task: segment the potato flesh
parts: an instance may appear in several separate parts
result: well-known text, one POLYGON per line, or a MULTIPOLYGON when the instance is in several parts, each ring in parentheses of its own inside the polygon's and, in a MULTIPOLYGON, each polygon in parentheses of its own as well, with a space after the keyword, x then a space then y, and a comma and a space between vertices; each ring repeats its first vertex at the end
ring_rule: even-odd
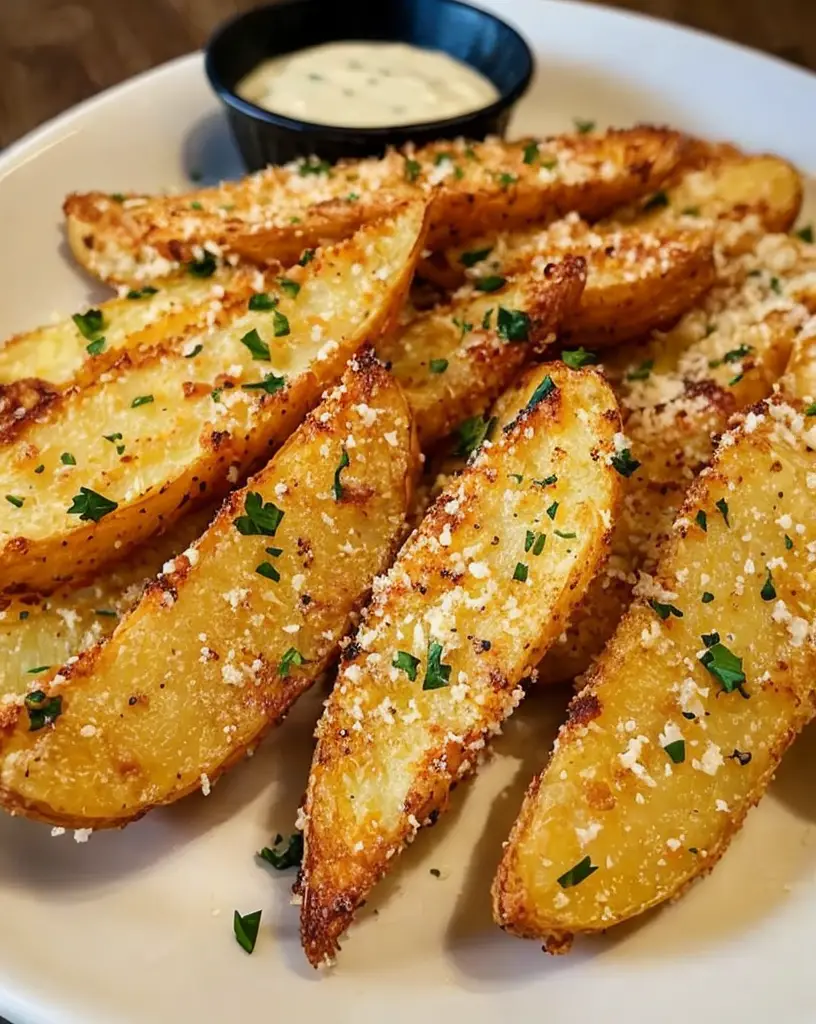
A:
POLYGON ((328 173, 302 175, 297 167, 272 168, 237 182, 174 197, 139 197, 139 205, 120 204, 99 193, 69 196, 64 208, 73 252, 80 263, 99 277, 114 280, 144 280, 159 269, 166 272, 167 259, 189 259, 193 247, 209 241, 254 262, 294 261, 304 248, 344 236, 400 201, 421 198, 432 201, 429 244, 433 249, 455 244, 459 239, 557 217, 571 210, 596 218, 655 189, 680 162, 686 143, 680 133, 644 127, 598 134, 563 136, 541 140, 536 155, 527 142, 508 143, 498 139, 469 144, 462 140, 433 144, 406 156, 392 151, 383 158, 339 164, 328 173), (190 211, 190 200, 200 203, 201 211, 190 211))
POLYGON ((405 391, 413 411, 423 448, 445 436, 460 422, 483 411, 529 359, 535 347, 551 341, 559 324, 578 302, 586 275, 582 263, 569 257, 549 270, 527 271, 489 295, 464 290, 451 304, 418 314, 406 327, 378 343, 378 352, 389 365, 405 391), (498 335, 498 310, 523 311, 530 319, 529 336, 525 342, 513 342, 498 335), (439 360, 447 364, 441 370, 439 360))
POLYGON ((101 367, 106 368, 118 352, 149 346, 206 324, 208 313, 217 314, 221 307, 232 299, 250 294, 249 275, 219 275, 203 279, 189 275, 155 282, 157 293, 136 298, 121 297, 101 303, 96 307, 103 315, 103 325, 96 337, 104 338, 104 347, 97 356, 89 354, 88 347, 94 339, 84 336, 71 318, 18 335, 8 340, 0 350, 0 385, 13 383, 24 378, 36 378, 59 387, 68 386, 82 370, 84 376, 95 377, 101 367))
POLYGON ((643 465, 624 485, 624 499, 612 541, 612 552, 606 571, 594 582, 583 606, 578 610, 563 642, 553 646, 540 670, 543 682, 564 681, 584 673, 612 634, 628 604, 639 571, 652 572, 688 485, 712 456, 712 439, 726 428, 730 415, 767 396, 784 369, 795 341, 807 326, 810 312, 802 300, 815 293, 807 248, 786 236, 767 236, 753 251, 730 261, 720 270, 722 280, 696 309, 689 312, 668 334, 657 334, 643 346, 627 346, 604 357, 604 367, 619 394, 632 455, 643 465))
POLYGON ((298 430, 288 444, 244 490, 234 492, 211 527, 188 553, 176 559, 174 570, 162 575, 106 644, 86 652, 43 687, 63 698, 63 711, 53 727, 30 733, 26 709, 14 709, 0 749, 0 803, 7 809, 75 827, 106 827, 125 823, 155 805, 170 802, 215 778, 277 721, 326 666, 374 576, 385 567, 402 531, 416 458, 408 408, 398 386, 369 355, 355 363, 340 387, 298 430), (235 526, 251 490, 285 513, 274 536, 244 536, 235 526), (335 474, 346 450, 350 464, 342 470, 340 497, 334 495, 335 474), (278 583, 256 571, 265 562, 281 575, 278 583), (306 662, 285 667, 287 652, 294 647, 306 662))
POLYGON ((149 580, 157 575, 167 560, 180 553, 202 533, 213 516, 214 509, 208 508, 185 517, 167 534, 155 538, 139 549, 124 563, 95 578, 88 586, 78 589, 67 588, 45 597, 33 595, 10 599, 0 613, 0 701, 20 698, 35 688, 41 675, 32 669, 59 665, 111 633, 123 615, 135 605, 149 580))
POLYGON ((816 596, 812 549, 816 539, 812 497, 816 436, 801 413, 777 400, 767 409, 746 415, 743 427, 726 436, 712 467, 699 478, 686 499, 673 541, 596 666, 587 688, 576 698, 546 770, 529 791, 494 884, 497 922, 521 935, 550 938, 557 947, 573 932, 601 930, 678 894, 688 882, 713 867, 749 808, 761 797, 786 747, 813 714, 816 661, 813 632, 816 596), (705 647, 702 635, 714 633, 744 664, 746 697, 726 691, 698 660, 705 647), (557 880, 586 857, 599 870, 570 888, 557 880), (683 612, 663 619, 644 601, 650 596, 683 612), (671 756, 664 748, 683 739, 683 756, 671 756), (695 520, 700 509, 707 514, 707 533, 695 520), (770 566, 775 597, 766 591, 770 566), (729 524, 717 502, 726 501, 729 524))
POLYGON ((522 386, 551 377, 557 389, 478 456, 435 504, 378 588, 341 671, 318 729, 318 742, 307 792, 302 927, 306 954, 315 965, 331 955, 352 914, 403 846, 432 813, 443 809, 452 783, 474 771, 482 747, 524 695, 518 684, 563 628, 570 611, 601 562, 618 492, 618 478, 607 462, 619 422, 613 396, 600 376, 591 371, 576 373, 557 363, 531 369, 522 386), (441 661, 450 666, 449 686, 424 690, 431 641, 442 645, 441 661), (418 660, 416 679, 392 664, 399 651, 418 660), (526 566, 527 580, 517 579, 520 564, 526 566))
POLYGON ((276 310, 249 311, 242 299, 226 328, 177 340, 126 361, 109 379, 63 397, 39 420, 34 420, 13 445, 0 450, 0 492, 24 501, 21 507, 8 501, 0 503, 0 582, 6 587, 47 587, 81 572, 86 575, 177 516, 185 501, 225 487, 229 474, 239 472, 284 440, 362 342, 374 336, 396 314, 409 283, 422 235, 424 208, 409 205, 392 220, 368 226, 350 240, 324 252, 307 267, 296 299, 281 293, 276 310), (67 511, 82 486, 118 503, 119 508, 88 528, 67 511), (271 395, 241 386, 259 382, 269 373, 285 376, 287 387, 271 395), (269 347, 270 360, 257 360, 241 339, 254 329, 269 347), (287 317, 289 334, 275 336, 279 316, 287 317), (64 465, 66 451, 76 465, 64 465))

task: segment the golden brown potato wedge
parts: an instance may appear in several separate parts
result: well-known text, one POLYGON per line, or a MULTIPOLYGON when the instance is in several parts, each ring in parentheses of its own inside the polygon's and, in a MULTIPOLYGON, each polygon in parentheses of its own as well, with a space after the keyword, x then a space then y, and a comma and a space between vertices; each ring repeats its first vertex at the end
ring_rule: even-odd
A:
POLYGON ((440 249, 477 234, 507 229, 563 215, 572 210, 593 219, 653 191, 678 166, 687 143, 683 135, 664 129, 641 127, 602 134, 573 135, 509 143, 496 139, 470 144, 461 140, 334 166, 314 160, 269 169, 240 181, 179 196, 133 196, 122 201, 101 193, 73 194, 64 203, 69 241, 78 262, 102 279, 131 282, 159 276, 176 262, 193 259, 196 247, 205 245, 256 263, 295 261, 304 249, 349 235, 361 225, 387 212, 396 201, 424 199, 432 204, 429 246, 440 249))
POLYGON ((713 463, 692 486, 655 575, 642 580, 638 596, 569 712, 546 770, 530 787, 494 882, 495 920, 510 932, 544 940, 551 951, 563 951, 575 933, 600 931, 673 897, 715 865, 751 807, 761 798, 786 748, 816 709, 815 583, 812 552, 816 541, 813 495, 816 484, 816 431, 801 410, 775 397, 744 415, 740 426, 724 435, 713 463))
POLYGON ((0 612, 0 703, 20 700, 36 686, 39 678, 53 666, 61 665, 112 632, 122 616, 136 604, 149 580, 157 575, 166 561, 179 554, 202 533, 214 515, 215 508, 206 508, 183 518, 166 534, 152 539, 134 552, 126 561, 94 579, 91 584, 80 589, 65 588, 45 597, 30 595, 3 600, 0 612))
POLYGON ((563 341, 574 335, 586 348, 601 348, 646 335, 652 330, 672 324, 713 285, 715 277, 712 229, 681 229, 671 224, 652 230, 639 227, 593 227, 573 214, 547 227, 479 238, 467 245, 438 253, 421 263, 420 272, 442 287, 456 287, 468 278, 478 287, 491 286, 504 277, 562 258, 567 252, 584 257, 588 266, 587 284, 579 305, 563 324, 559 334, 563 341))
POLYGON ((561 641, 552 647, 541 667, 541 682, 564 681, 584 672, 607 642, 628 605, 639 572, 652 572, 689 483, 710 459, 714 441, 734 413, 767 396, 785 368, 795 339, 807 328, 809 312, 803 301, 808 293, 816 299, 808 249, 792 238, 768 235, 754 252, 742 256, 728 272, 737 282, 718 285, 667 334, 659 334, 641 346, 620 349, 604 357, 604 365, 619 395, 632 458, 641 465, 624 484, 625 495, 612 540, 612 551, 606 570, 595 580, 561 641))
POLYGON ((425 213, 423 204, 407 204, 389 218, 364 227, 353 238, 323 251, 303 270, 299 293, 255 296, 222 329, 205 337, 194 332, 131 356, 125 352, 110 373, 85 389, 70 389, 24 427, 12 443, 0 449, 0 540, 0 589, 46 590, 68 580, 81 580, 178 517, 186 504, 216 495, 286 438, 363 341, 372 339, 395 318, 404 299, 423 240, 425 213))
POLYGON ((567 256, 559 263, 551 263, 506 281, 489 295, 465 289, 449 304, 416 314, 407 324, 377 345, 379 356, 388 363, 405 391, 413 411, 423 448, 447 435, 455 425, 482 412, 513 379, 535 350, 553 341, 559 325, 578 304, 586 277, 585 266, 582 259, 567 256))
POLYGON ((534 395, 510 427, 480 450, 407 541, 385 579, 375 587, 374 599, 354 640, 348 648, 321 722, 305 803, 304 857, 301 875, 303 945, 314 966, 331 959, 356 910, 422 824, 432 823, 445 807, 451 786, 474 771, 483 747, 524 695, 520 683, 564 626, 571 609, 604 558, 619 489, 618 476, 610 464, 619 417, 614 397, 600 374, 549 364, 532 369, 521 385, 526 391, 535 379, 534 395))
POLYGON ((353 612, 364 599, 374 577, 386 567, 400 539, 418 457, 407 404, 399 387, 368 350, 353 359, 343 381, 260 473, 228 498, 210 529, 162 574, 107 642, 92 648, 40 685, 41 694, 4 710, 0 741, 0 803, 5 809, 68 827, 97 828, 123 825, 155 806, 171 802, 200 787, 205 790, 275 724, 332 660, 353 612))

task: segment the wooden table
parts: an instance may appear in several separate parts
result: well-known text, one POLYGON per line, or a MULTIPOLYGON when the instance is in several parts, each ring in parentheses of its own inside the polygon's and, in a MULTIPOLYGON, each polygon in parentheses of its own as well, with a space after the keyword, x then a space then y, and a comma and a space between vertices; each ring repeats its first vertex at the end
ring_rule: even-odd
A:
MULTIPOLYGON (((146 69, 201 46, 213 28, 223 19, 257 4, 258 0, 63 0, 0 0, 0 65, 4 86, 0 93, 0 148, 51 117, 101 90, 146 69)), ((816 70, 816 0, 606 0, 606 5, 651 14, 693 26, 772 53, 816 70)))

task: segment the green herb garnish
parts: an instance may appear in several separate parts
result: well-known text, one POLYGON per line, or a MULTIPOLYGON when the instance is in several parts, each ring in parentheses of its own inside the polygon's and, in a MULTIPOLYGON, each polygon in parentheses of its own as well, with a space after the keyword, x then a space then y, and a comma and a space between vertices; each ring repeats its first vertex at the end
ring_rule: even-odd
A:
MULTIPOLYGON (((37 731, 54 722, 62 714, 62 696, 56 696, 48 697, 41 689, 27 695, 24 702, 29 718, 29 732, 37 731)), ((35 671, 43 671, 46 669, 39 669, 35 671)))
POLYGON ((281 577, 280 572, 269 561, 264 561, 255 567, 255 572, 263 577, 271 580, 276 583, 280 581, 281 577))
POLYGON ((426 672, 423 682, 423 690, 429 690, 448 687, 451 670, 451 666, 442 663, 441 659, 443 651, 443 646, 435 641, 431 640, 428 647, 428 660, 426 672))
POLYGON ((459 260, 462 265, 467 268, 471 268, 488 257, 493 250, 492 246, 483 249, 470 251, 461 253, 459 260))
POLYGON ((766 568, 767 575, 760 592, 761 600, 768 602, 775 600, 777 595, 770 568, 766 568))
POLYGON ((154 396, 152 395, 144 395, 135 397, 131 403, 131 408, 137 408, 144 405, 151 404, 154 402, 154 396))
POLYGON ((806 225, 795 232, 796 237, 806 243, 811 244, 814 242, 814 233, 812 225, 806 225))
POLYGON ((278 672, 281 677, 288 677, 290 674, 291 665, 300 666, 306 663, 306 660, 300 652, 294 647, 290 647, 284 654, 278 666, 278 672))
POLYGON ((301 288, 299 283, 287 277, 278 277, 278 283, 282 290, 291 297, 293 298, 297 297, 301 288))
POLYGON ((314 260, 316 251, 317 250, 308 248, 303 251, 297 264, 304 267, 314 260))
POLYGON ((715 504, 715 506, 721 514, 727 527, 730 528, 729 513, 729 507, 725 498, 720 498, 715 504))
POLYGON ((277 309, 273 310, 273 331, 275 337, 283 337, 290 335, 290 326, 288 318, 277 309))
POLYGON ((701 509, 696 513, 695 517, 695 521, 698 526, 704 531, 702 532, 707 532, 707 513, 701 509))
POLYGON ((92 341, 101 333, 105 326, 104 317, 102 311, 98 309, 94 308, 88 310, 83 314, 73 314, 72 320, 80 332, 87 340, 92 341))
POLYGON ((524 145, 523 152, 523 162, 526 164, 531 165, 535 163, 539 156, 539 145, 537 141, 532 141, 524 145))
POLYGON ((650 359, 643 362, 635 369, 627 373, 626 378, 629 381, 642 381, 648 379, 654 366, 654 360, 650 359))
POLYGON ((742 687, 746 680, 742 667, 742 658, 738 657, 720 642, 719 634, 715 632, 701 636, 706 649, 699 659, 702 665, 720 684, 725 692, 729 693, 738 690, 745 697, 742 687))
POLYGON ((96 356, 100 354, 105 350, 106 344, 106 337, 100 337, 86 345, 86 350, 90 356, 96 356))
POLYGON ((301 865, 304 849, 303 836, 302 832, 295 832, 286 841, 280 834, 276 836, 272 847, 265 847, 259 852, 258 856, 277 870, 284 870, 301 865))
POLYGON ((591 864, 591 859, 588 854, 586 857, 558 878, 557 881, 561 888, 566 889, 578 885, 599 869, 598 867, 591 864))
POLYGON ((509 342, 528 342, 531 325, 531 320, 527 313, 521 310, 509 310, 499 306, 497 317, 497 333, 500 338, 509 342))
POLYGON ((525 407, 525 411, 530 411, 536 407, 545 399, 558 390, 550 375, 546 375, 538 385, 529 399, 525 407))
POLYGON ((236 909, 234 913, 234 920, 233 924, 236 941, 249 954, 253 953, 256 943, 262 914, 261 910, 242 916, 236 909))
POLYGON ((467 457, 480 448, 484 441, 489 438, 496 423, 496 417, 487 418, 480 416, 475 416, 464 421, 457 429, 456 433, 459 440, 454 450, 456 456, 467 457))
POLYGON ((17 508, 23 507, 25 498, 10 494, 5 496, 6 500, 12 505, 17 508))
POLYGON ((212 276, 215 272, 217 265, 214 256, 208 252, 204 252, 203 256, 199 259, 194 259, 186 264, 188 273, 195 277, 204 279, 212 276))
POLYGON ((331 164, 327 161, 319 159, 315 157, 309 157, 301 162, 298 168, 299 174, 303 176, 329 174, 331 170, 331 164))
POLYGON ((642 208, 644 213, 646 212, 667 207, 669 204, 669 199, 667 193, 662 190, 657 192, 645 202, 642 208))
POLYGON ((685 741, 680 739, 669 743, 663 748, 673 763, 678 764, 685 762, 685 741))
POLYGON ((272 502, 264 503, 262 496, 259 492, 248 492, 245 499, 244 506, 245 514, 236 518, 234 524, 239 533, 245 536, 275 536, 276 532, 285 513, 272 502))
POLYGON ((275 308, 278 300, 265 292, 254 293, 249 299, 247 308, 251 311, 268 311, 275 308))
POLYGON ((254 361, 269 361, 271 357, 269 347, 260 336, 257 330, 253 328, 240 339, 241 343, 248 349, 254 361))
POLYGON ((513 581, 526 582, 528 578, 528 566, 524 563, 518 561, 514 570, 513 577, 513 581))
POLYGON ((629 448, 624 448, 613 455, 610 461, 612 465, 620 475, 626 478, 631 477, 636 470, 640 467, 641 463, 632 457, 631 452, 629 448))
POLYGON ((596 124, 595 120, 586 120, 575 117, 573 121, 576 131, 580 134, 587 134, 595 130, 596 124))
POLYGON ((270 372, 264 376, 263 380, 253 383, 241 385, 243 390, 261 390, 269 394, 273 394, 284 388, 286 384, 286 378, 283 376, 278 376, 270 372))
POLYGON ((157 293, 159 289, 153 286, 148 285, 138 289, 132 289, 127 292, 126 298, 130 300, 140 300, 151 296, 157 293))
POLYGON ((407 674, 410 681, 415 681, 417 677, 417 671, 420 661, 420 659, 407 652, 401 651, 397 651, 392 662, 392 667, 396 668, 403 671, 407 674))
POLYGON ((671 603, 662 603, 654 599, 649 599, 648 604, 653 609, 660 619, 665 621, 671 616, 678 618, 683 618, 683 612, 671 603))
POLYGON ((338 464, 335 469, 334 475, 334 479, 332 487, 332 493, 335 501, 339 501, 343 498, 344 489, 341 480, 341 474, 343 470, 349 466, 350 462, 348 453, 345 447, 341 448, 341 456, 338 464))
POLYGON ((63 452, 60 457, 60 460, 62 464, 70 466, 76 466, 76 461, 75 457, 72 453, 68 452, 63 452))
POLYGON ((571 368, 577 370, 589 365, 598 364, 598 357, 596 353, 587 350, 582 346, 574 350, 564 350, 561 354, 562 361, 571 368))
POLYGON ((714 599, 714 594, 707 591, 702 594, 701 600, 703 604, 711 603, 714 599))
POLYGON ((86 487, 80 487, 80 493, 73 497, 72 504, 67 510, 67 514, 79 516, 80 521, 90 521, 97 522, 118 508, 118 503, 86 487))
POLYGON ((506 278, 500 275, 489 275, 474 281, 474 288, 479 291, 486 293, 492 293, 502 288, 506 283, 506 278))
POLYGON ((431 359, 429 363, 430 372, 434 374, 439 374, 444 373, 448 368, 450 362, 446 359, 439 358, 441 359, 431 359))
POLYGON ((411 183, 415 183, 421 171, 421 166, 418 161, 411 159, 406 159, 405 164, 405 179, 411 183))

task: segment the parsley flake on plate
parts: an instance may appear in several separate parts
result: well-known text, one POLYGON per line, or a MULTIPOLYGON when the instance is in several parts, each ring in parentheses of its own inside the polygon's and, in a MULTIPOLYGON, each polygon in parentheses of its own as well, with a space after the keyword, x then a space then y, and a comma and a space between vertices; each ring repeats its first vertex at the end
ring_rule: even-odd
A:
POLYGON ((597 354, 582 347, 572 350, 563 350, 561 354, 562 361, 571 368, 577 370, 589 365, 598 364, 598 358, 597 354))
POLYGON ((243 916, 236 910, 234 914, 233 927, 236 941, 249 955, 254 951, 257 939, 262 913, 261 909, 243 916))
POLYGON ((272 847, 264 847, 259 851, 258 856, 277 870, 286 870, 300 865, 303 857, 304 847, 303 836, 302 832, 295 832, 285 840, 281 834, 276 835, 272 847))

